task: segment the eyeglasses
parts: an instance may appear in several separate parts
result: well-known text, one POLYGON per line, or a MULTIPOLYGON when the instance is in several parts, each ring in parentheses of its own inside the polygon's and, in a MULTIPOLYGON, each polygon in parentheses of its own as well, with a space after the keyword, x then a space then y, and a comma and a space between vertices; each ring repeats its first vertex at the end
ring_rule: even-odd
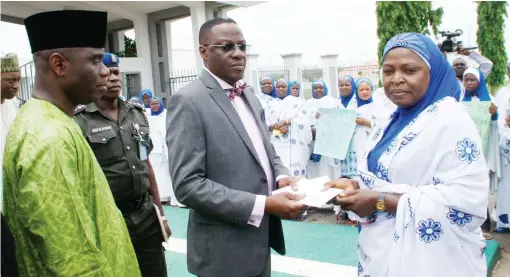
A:
POLYGON ((201 45, 205 47, 206 47, 210 46, 222 49, 225 53, 232 51, 237 47, 240 51, 245 52, 246 52, 247 49, 249 45, 245 44, 222 44, 220 45, 201 45))

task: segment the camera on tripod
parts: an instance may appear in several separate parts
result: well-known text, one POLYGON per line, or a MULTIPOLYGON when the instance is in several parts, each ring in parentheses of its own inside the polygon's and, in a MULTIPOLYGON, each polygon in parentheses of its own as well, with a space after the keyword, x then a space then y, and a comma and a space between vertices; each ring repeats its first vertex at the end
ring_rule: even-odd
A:
POLYGON ((478 48, 476 47, 463 47, 462 42, 463 41, 457 41, 456 37, 462 36, 463 32, 460 28, 454 31, 456 32, 444 31, 440 31, 441 36, 446 38, 440 45, 441 50, 448 53, 455 52, 460 49, 467 50, 472 50, 478 48))

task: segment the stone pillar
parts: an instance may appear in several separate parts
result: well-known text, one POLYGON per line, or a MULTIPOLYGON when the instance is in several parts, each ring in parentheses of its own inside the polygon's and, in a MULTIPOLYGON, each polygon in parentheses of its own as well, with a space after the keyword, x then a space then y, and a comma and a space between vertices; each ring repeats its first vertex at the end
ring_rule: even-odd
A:
POLYGON ((120 52, 125 51, 125 42, 124 38, 125 34, 125 31, 119 31, 117 32, 118 46, 118 51, 120 52))
POLYGON ((168 62, 169 74, 170 76, 173 69, 172 62, 173 59, 172 56, 172 48, 171 29, 171 20, 167 20, 165 23, 166 33, 166 42, 167 48, 168 62))
POLYGON ((198 75, 203 67, 203 62, 199 52, 199 45, 200 47, 199 38, 199 30, 201 26, 206 20, 206 11, 205 2, 201 1, 203 2, 198 2, 194 5, 190 7, 191 20, 192 26, 192 30, 194 43, 195 63, 196 63, 195 67, 198 75))
POLYGON ((247 62, 245 70, 243 79, 248 85, 252 86, 255 90, 256 91, 260 91, 260 85, 258 79, 258 60, 259 54, 255 53, 248 53, 247 56, 247 62))
POLYGON ((321 57, 323 64, 323 81, 327 84, 329 91, 329 95, 332 97, 337 98, 339 97, 338 84, 338 65, 337 60, 338 54, 328 54, 326 55, 322 55, 321 57))
MULTIPOLYGON (((290 54, 282 54, 281 56, 283 59, 284 65, 289 72, 289 81, 293 80, 297 80, 301 85, 301 87, 303 87, 302 76, 302 63, 301 59, 302 55, 301 53, 292 53, 290 54)), ((304 97, 303 93, 300 93, 300 97, 302 98, 304 97)))
POLYGON ((151 62, 151 52, 149 40, 149 32, 147 18, 145 17, 140 17, 133 21, 134 25, 135 33, 135 37, 137 49, 137 56, 142 64, 140 73, 141 79, 141 85, 142 89, 150 89, 155 93, 155 89, 153 79, 153 70, 151 62))

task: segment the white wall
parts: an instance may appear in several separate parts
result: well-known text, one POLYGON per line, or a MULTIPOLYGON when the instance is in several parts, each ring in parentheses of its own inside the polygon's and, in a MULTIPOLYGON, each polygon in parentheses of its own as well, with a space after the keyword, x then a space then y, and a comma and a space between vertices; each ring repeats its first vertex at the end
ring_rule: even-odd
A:
POLYGON ((143 89, 148 88, 153 90, 152 73, 150 62, 146 62, 145 58, 132 58, 122 57, 118 59, 121 61, 119 66, 122 73, 139 73, 141 78, 141 88, 143 89))

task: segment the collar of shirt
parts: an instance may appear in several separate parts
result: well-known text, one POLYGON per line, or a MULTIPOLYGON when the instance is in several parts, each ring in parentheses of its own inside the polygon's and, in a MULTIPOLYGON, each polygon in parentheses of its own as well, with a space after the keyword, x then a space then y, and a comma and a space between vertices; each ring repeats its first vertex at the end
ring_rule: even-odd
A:
MULTIPOLYGON (((204 71, 205 70, 210 74, 213 76, 213 77, 219 84, 223 90, 228 90, 233 88, 232 86, 223 80, 218 77, 209 70, 208 68, 204 67, 204 71)), ((244 82, 243 80, 239 80, 236 84, 236 86, 240 86, 240 85, 244 84, 244 82)), ((227 93, 228 95, 228 92, 227 93)))

